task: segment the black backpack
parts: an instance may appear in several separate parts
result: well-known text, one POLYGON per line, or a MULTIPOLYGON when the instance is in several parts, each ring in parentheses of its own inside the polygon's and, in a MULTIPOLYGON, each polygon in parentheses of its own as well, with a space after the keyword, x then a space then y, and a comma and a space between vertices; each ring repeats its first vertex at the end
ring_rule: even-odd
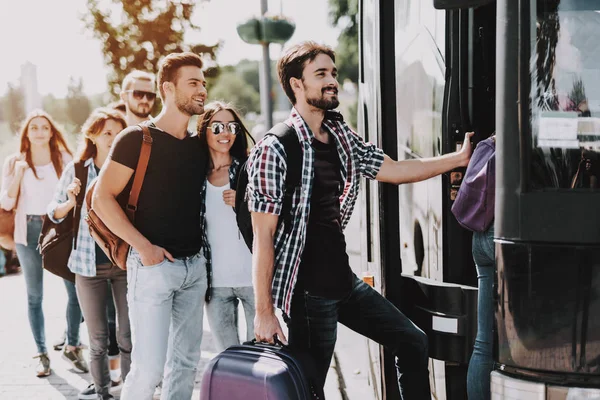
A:
MULTIPOLYGON (((284 123, 279 123, 272 128, 265 136, 270 135, 276 136, 285 149, 287 161, 287 173, 285 183, 285 192, 282 210, 278 222, 278 228, 284 220, 286 229, 291 229, 291 218, 292 198, 296 187, 300 186, 300 181, 302 166, 302 153, 299 141, 294 128, 289 126, 284 123)), ((249 249, 252 251, 253 235, 252 223, 246 195, 246 188, 248 184, 248 179, 247 162, 239 169, 236 187, 236 197, 235 201, 236 219, 239 230, 249 249)))

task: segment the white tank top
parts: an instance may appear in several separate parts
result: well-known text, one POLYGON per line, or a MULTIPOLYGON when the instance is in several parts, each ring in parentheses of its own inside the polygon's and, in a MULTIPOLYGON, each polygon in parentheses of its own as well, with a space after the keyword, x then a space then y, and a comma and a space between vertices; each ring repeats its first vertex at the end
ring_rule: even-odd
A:
POLYGON ((52 201, 59 179, 52 163, 35 167, 38 178, 36 178, 31 167, 24 172, 20 189, 19 202, 22 203, 23 210, 26 215, 46 215, 48 204, 52 201))
POLYGON ((217 188, 207 181, 206 202, 206 212, 207 234, 211 251, 213 276, 211 284, 215 287, 247 287, 252 286, 252 263, 251 254, 239 232, 237 225, 234 211, 232 207, 223 202, 223 192, 231 188, 229 184, 217 188))

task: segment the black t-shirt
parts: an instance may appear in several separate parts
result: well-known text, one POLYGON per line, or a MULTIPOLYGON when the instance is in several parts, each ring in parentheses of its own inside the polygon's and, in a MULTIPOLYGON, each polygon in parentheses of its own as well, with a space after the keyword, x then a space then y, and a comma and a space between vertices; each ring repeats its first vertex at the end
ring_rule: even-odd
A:
POLYGON ((340 299, 347 295, 352 289, 353 275, 346 250, 345 238, 341 227, 340 198, 343 186, 340 170, 340 163, 334 139, 330 138, 329 145, 314 139, 311 145, 315 151, 314 177, 310 205, 310 214, 307 230, 305 247, 302 256, 297 283, 295 290, 305 290, 313 295, 333 299, 340 299))
MULTIPOLYGON (((201 189, 206 169, 207 155, 206 151, 202 151, 198 136, 187 135, 182 141, 152 125, 150 129, 153 140, 152 148, 146 173, 140 193, 138 205, 135 217, 134 226, 153 244, 164 248, 175 257, 186 257, 198 253, 202 247, 202 237, 200 216, 201 204, 201 189)), ((112 147, 109 157, 114 161, 135 170, 139 158, 143 135, 139 127, 129 127, 118 135, 112 147)), ((132 175, 125 189, 118 198, 120 205, 126 205, 132 185, 134 175, 132 175)))
MULTIPOLYGON (((104 252, 99 246, 96 242, 95 245, 95 255, 96 265, 108 264, 112 263, 111 262, 104 252)), ((92 161, 92 166, 94 167, 96 171, 96 175, 98 175, 100 168, 98 168, 92 161)))

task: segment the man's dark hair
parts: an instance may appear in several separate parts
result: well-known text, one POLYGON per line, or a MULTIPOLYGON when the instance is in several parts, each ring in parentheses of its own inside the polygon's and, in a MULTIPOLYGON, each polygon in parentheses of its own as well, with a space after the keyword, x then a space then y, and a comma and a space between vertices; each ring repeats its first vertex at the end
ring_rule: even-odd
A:
POLYGON ((203 68, 203 61, 197 54, 189 52, 183 52, 181 53, 172 53, 168 55, 159 63, 159 67, 157 75, 157 84, 161 99, 165 102, 165 94, 162 85, 165 82, 176 82, 178 78, 178 72, 181 67, 188 66, 195 66, 201 69, 203 68))
POLYGON ((279 60, 277 64, 278 76, 282 87, 293 105, 296 105, 296 99, 290 83, 290 78, 302 79, 303 70, 306 64, 314 60, 320 54, 327 54, 335 63, 335 53, 331 47, 325 45, 321 45, 313 41, 306 41, 289 48, 279 60))

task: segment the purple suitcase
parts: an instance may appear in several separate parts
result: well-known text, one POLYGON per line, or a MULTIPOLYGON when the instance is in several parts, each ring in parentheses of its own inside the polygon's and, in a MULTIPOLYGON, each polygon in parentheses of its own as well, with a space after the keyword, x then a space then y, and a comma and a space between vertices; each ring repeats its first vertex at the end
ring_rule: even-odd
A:
POLYGON ((300 357, 292 354, 288 348, 260 343, 247 342, 242 345, 232 346, 215 357, 208 365, 203 375, 200 399, 205 400, 324 400, 323 390, 311 384, 312 379, 306 375, 304 371, 310 369, 309 363, 302 354, 300 357))

